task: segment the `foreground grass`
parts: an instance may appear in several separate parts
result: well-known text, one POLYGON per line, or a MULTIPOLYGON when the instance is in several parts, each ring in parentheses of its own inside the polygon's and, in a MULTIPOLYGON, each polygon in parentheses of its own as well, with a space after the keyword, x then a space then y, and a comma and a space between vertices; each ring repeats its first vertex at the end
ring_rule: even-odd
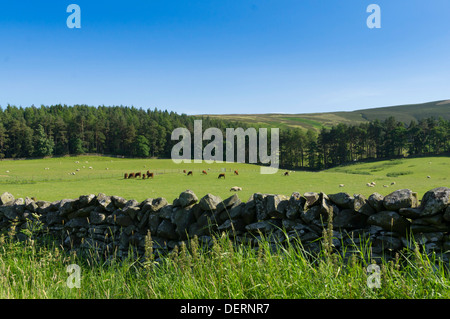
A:
POLYGON ((369 288, 367 282, 372 273, 367 272, 371 257, 363 251, 356 252, 353 256, 345 260, 341 257, 322 253, 318 256, 313 256, 300 249, 298 242, 274 252, 267 241, 263 241, 257 250, 242 246, 234 246, 228 238, 223 237, 214 242, 211 249, 202 249, 195 237, 186 248, 184 244, 155 264, 152 258, 142 259, 131 257, 121 261, 115 257, 106 261, 68 254, 50 244, 44 246, 33 243, 18 243, 3 238, 0 247, 0 298, 64 298, 107 299, 111 298, 156 299, 170 298, 175 299, 220 298, 224 299, 249 298, 289 299, 307 298, 450 298, 450 277, 444 265, 421 253, 400 254, 396 260, 379 262, 380 288, 369 288), (80 288, 68 288, 67 281, 70 274, 65 271, 70 263, 81 266, 80 288))

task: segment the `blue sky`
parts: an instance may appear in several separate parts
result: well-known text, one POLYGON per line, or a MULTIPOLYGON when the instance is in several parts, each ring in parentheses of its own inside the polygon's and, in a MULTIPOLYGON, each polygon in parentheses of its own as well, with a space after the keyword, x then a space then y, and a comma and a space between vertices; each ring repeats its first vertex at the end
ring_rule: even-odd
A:
POLYGON ((85 0, 23 1, 0 2, 0 107, 8 104, 20 106, 61 104, 118 105, 164 109, 186 114, 225 113, 302 113, 337 111, 450 99, 450 1, 446 0, 338 0, 144 0, 110 1, 85 0), (68 29, 66 7, 73 2, 81 7, 81 29, 68 29), (381 29, 368 29, 366 7, 373 2, 381 7, 381 29))

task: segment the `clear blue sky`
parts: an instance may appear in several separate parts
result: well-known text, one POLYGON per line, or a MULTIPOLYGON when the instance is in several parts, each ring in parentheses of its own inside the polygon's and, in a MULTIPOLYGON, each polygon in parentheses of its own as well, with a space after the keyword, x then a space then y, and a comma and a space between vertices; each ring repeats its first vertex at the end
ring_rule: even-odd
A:
POLYGON ((164 109, 186 114, 221 113, 300 113, 346 110, 450 99, 450 1, 444 0, 179 0, 139 0, 117 1, 81 0, 27 1, 17 0, 0 2, 0 107, 8 104, 20 106, 61 104, 118 105, 164 109), (381 8, 381 29, 368 29, 366 6, 376 2, 381 8), (73 2, 81 7, 81 29, 68 29, 66 7, 73 2))

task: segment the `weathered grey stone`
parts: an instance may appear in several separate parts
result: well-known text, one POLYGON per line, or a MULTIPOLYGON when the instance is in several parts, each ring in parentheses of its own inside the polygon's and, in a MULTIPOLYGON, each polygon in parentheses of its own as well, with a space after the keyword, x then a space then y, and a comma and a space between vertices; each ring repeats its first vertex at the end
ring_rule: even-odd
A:
POLYGON ((200 206, 202 210, 207 211, 211 211, 216 210, 217 205, 222 202, 222 199, 219 197, 209 193, 202 197, 199 203, 200 206))
POLYGON ((367 218, 367 224, 381 227, 386 230, 390 231, 394 231, 402 234, 406 232, 409 228, 410 222, 397 213, 393 211, 382 211, 367 218))
POLYGON ((368 205, 367 200, 363 195, 359 194, 354 194, 353 196, 354 200, 353 198, 351 209, 355 210, 353 211, 361 212, 361 210, 365 210, 367 215, 367 207, 365 206, 369 206, 370 208, 370 205, 368 205))
POLYGON ((354 197, 350 196, 348 193, 344 192, 340 192, 340 193, 333 194, 329 194, 328 197, 329 199, 339 207, 341 208, 352 209, 353 207, 354 197))
POLYGON ((313 206, 306 211, 301 214, 300 217, 305 223, 310 224, 315 220, 319 220, 319 219, 321 215, 321 207, 319 206, 313 206))
POLYGON ((67 215, 67 218, 72 219, 72 218, 85 217, 89 217, 92 211, 93 211, 97 208, 94 206, 88 206, 83 208, 82 208, 75 211, 67 215))
POLYGON ((233 195, 222 201, 216 205, 216 211, 219 213, 223 211, 224 210, 229 210, 241 204, 241 200, 239 198, 237 194, 233 194, 233 195))
POLYGON ((422 212, 422 216, 432 215, 440 213, 444 213, 445 209, 450 203, 450 188, 446 187, 439 187, 426 192, 423 197, 421 203, 422 212))
POLYGON ((111 200, 113 204, 116 208, 118 208, 122 209, 125 205, 127 202, 128 201, 124 198, 119 196, 111 196, 111 200))
POLYGON ((242 218, 246 224, 250 224, 256 221, 256 205, 254 200, 247 202, 241 211, 241 214, 242 218))
POLYGON ((7 206, 3 205, 5 206, 0 206, 0 217, 5 217, 9 220, 13 220, 18 217, 18 215, 16 211, 15 206, 7 206))
POLYGON ((7 192, 5 192, 1 195, 0 196, 0 205, 4 205, 10 203, 14 201, 14 197, 11 193, 7 192))
POLYGON ((129 216, 132 220, 136 219, 136 217, 140 209, 138 206, 125 206, 122 211, 129 216))
POLYGON ((277 218, 284 218, 286 213, 286 209, 288 205, 289 198, 287 196, 283 195, 269 195, 265 197, 266 205, 266 211, 268 212, 269 216, 277 218))
POLYGON ((450 222, 450 206, 448 206, 445 211, 443 217, 446 220, 444 221, 450 222))
POLYGON ((89 222, 87 218, 83 217, 79 217, 81 218, 74 218, 68 221, 64 226, 67 228, 82 228, 82 227, 86 228, 89 226, 89 222))
POLYGON ((65 217, 71 213, 75 211, 76 207, 76 201, 73 199, 64 199, 60 201, 59 206, 60 217, 65 217))
POLYGON ((122 214, 124 213, 119 213, 118 215, 117 213, 115 220, 116 224, 123 227, 127 227, 131 225, 133 225, 133 221, 131 217, 128 215, 122 214))
POLYGON ((383 204, 387 211, 396 211, 402 208, 408 208, 413 207, 413 208, 418 206, 418 201, 417 194, 408 189, 401 189, 395 191, 384 197, 383 204))
POLYGON ((158 197, 158 198, 153 199, 150 207, 150 211, 153 212, 157 212, 161 209, 169 204, 167 200, 166 199, 162 197, 158 197))
POLYGON ((25 201, 25 209, 29 210, 31 212, 36 212, 38 207, 38 206, 35 202, 35 201, 28 197, 26 197, 24 203, 25 201))
POLYGON ((176 209, 176 207, 172 205, 167 205, 160 210, 158 214, 160 218, 165 219, 171 220, 174 213, 176 209))
POLYGON ((157 232, 157 236, 163 238, 165 238, 173 240, 177 239, 177 235, 175 231, 175 226, 168 220, 164 219, 160 224, 158 227, 157 232))
POLYGON ((93 200, 94 200, 96 196, 93 194, 89 194, 87 195, 82 195, 79 197, 78 204, 79 208, 87 207, 92 201, 93 200))
POLYGON ((341 228, 352 229, 363 228, 366 224, 367 216, 351 209, 345 209, 340 211, 334 216, 333 223, 333 227, 336 228, 341 228))
POLYGON ((290 197, 289 200, 288 205, 286 209, 286 217, 289 219, 293 220, 298 219, 301 213, 303 213, 305 207, 306 201, 306 199, 297 192, 293 192, 290 197))
POLYGON ((406 218, 414 219, 420 217, 422 213, 422 209, 419 207, 415 207, 413 208, 400 208, 398 212, 399 212, 399 214, 406 218))
POLYGON ((411 232, 415 234, 417 233, 421 233, 440 232, 448 232, 450 229, 448 225, 447 224, 437 225, 433 225, 415 224, 411 224, 410 229, 411 232))
POLYGON ((243 232, 245 229, 245 225, 243 221, 244 220, 239 219, 235 220, 228 219, 221 225, 218 228, 219 231, 229 231, 239 233, 243 232))
POLYGON ((178 236, 181 240, 183 240, 187 239, 188 231, 190 225, 195 222, 195 218, 191 209, 185 208, 181 208, 176 210, 173 216, 171 221, 175 226, 175 231, 178 236))
POLYGON ((190 190, 185 190, 187 191, 182 192, 177 199, 174 200, 173 205, 175 206, 179 206, 183 208, 191 205, 196 203, 198 201, 198 197, 194 194, 194 192, 190 190))
POLYGON ((256 233, 260 232, 264 234, 265 233, 267 233, 276 229, 280 226, 278 221, 276 220, 265 220, 259 222, 253 223, 246 226, 245 227, 246 230, 251 233, 256 233))
POLYGON ((149 214, 148 219, 148 227, 150 231, 152 234, 156 234, 157 232, 158 227, 161 222, 161 219, 158 214, 152 213, 154 214, 149 214))
POLYGON ((307 192, 303 194, 303 196, 306 200, 306 203, 307 207, 312 207, 319 199, 319 193, 313 192, 307 192))
POLYGON ((102 224, 106 219, 106 215, 95 210, 90 212, 89 219, 92 224, 97 224, 95 225, 102 224))
POLYGON ((384 196, 383 196, 380 194, 375 192, 369 196, 368 201, 369 205, 377 212, 380 212, 384 210, 383 199, 384 201, 384 196))

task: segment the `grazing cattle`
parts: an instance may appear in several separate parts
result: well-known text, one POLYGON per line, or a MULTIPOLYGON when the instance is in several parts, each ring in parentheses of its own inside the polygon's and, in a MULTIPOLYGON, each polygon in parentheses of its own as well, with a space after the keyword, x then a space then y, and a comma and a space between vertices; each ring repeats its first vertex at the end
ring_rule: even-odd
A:
POLYGON ((146 178, 146 174, 142 174, 142 179, 145 179, 146 178))
POLYGON ((231 188, 230 191, 240 191, 243 189, 240 187, 235 186, 231 188))
POLYGON ((154 174, 152 171, 150 174, 150 171, 148 175, 147 173, 147 178, 152 178, 153 180, 154 174))
POLYGON ((137 172, 135 175, 136 179, 138 177, 141 177, 141 172, 137 172))
POLYGON ((285 172, 284 175, 285 176, 289 176, 289 172, 285 172))
POLYGON ((207 173, 204 169, 202 172, 202 174, 207 175, 207 173))
POLYGON ((187 174, 187 176, 192 175, 193 175, 193 172, 191 171, 190 170, 187 174))
POLYGON ((124 179, 127 179, 128 177, 128 173, 124 173, 124 179))
POLYGON ((218 179, 223 178, 225 179, 225 174, 224 173, 220 173, 218 177, 218 179))
POLYGON ((237 170, 235 170, 234 173, 235 175, 239 175, 239 174, 237 170))
POLYGON ((397 182, 392 182, 391 185, 395 185, 396 183, 397 182))
POLYGON ((131 178, 135 178, 135 173, 130 173, 128 177, 130 179, 131 178))
POLYGON ((183 170, 183 173, 186 174, 186 170, 183 170))

